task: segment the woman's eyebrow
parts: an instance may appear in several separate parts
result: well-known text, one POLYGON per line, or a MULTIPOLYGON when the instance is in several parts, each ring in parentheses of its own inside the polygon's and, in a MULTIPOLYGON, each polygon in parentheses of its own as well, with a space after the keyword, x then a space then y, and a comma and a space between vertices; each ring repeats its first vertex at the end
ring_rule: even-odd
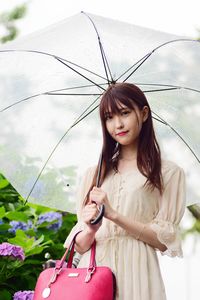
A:
MULTIPOLYGON (((127 107, 122 107, 117 109, 118 113, 119 113, 130 108, 127 107)), ((106 111, 104 114, 105 116, 113 114, 113 112, 111 111, 106 111)))
POLYGON ((118 109, 120 112, 124 110, 128 110, 130 108, 126 107, 122 107, 118 109))

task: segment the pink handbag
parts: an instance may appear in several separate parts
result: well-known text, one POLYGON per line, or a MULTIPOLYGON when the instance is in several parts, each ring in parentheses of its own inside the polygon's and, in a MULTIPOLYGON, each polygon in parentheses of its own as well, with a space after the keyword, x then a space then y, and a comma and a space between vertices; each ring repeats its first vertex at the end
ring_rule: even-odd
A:
POLYGON ((61 260, 57 262, 55 268, 48 268, 41 272, 37 281, 34 294, 33 300, 68 300, 66 299, 75 300, 111 300, 115 299, 115 295, 116 287, 115 277, 110 268, 102 266, 98 267, 95 261, 96 242, 94 241, 91 248, 90 263, 88 268, 72 268, 72 262, 74 253, 74 249, 76 234, 71 243, 70 247, 65 252, 61 260), (68 253, 70 253, 67 265, 67 267, 63 267, 68 253))

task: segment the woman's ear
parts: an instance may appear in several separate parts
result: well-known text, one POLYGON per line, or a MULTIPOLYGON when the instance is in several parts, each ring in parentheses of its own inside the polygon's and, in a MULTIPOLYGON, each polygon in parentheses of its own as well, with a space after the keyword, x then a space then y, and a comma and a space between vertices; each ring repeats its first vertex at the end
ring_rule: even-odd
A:
POLYGON ((142 120, 144 123, 147 119, 149 114, 149 110, 148 106, 144 106, 142 110, 142 120))

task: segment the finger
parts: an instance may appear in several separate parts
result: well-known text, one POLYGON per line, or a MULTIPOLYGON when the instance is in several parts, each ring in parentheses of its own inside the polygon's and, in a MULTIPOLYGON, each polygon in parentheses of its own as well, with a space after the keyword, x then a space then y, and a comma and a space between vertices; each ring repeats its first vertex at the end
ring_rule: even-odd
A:
POLYGON ((90 206, 87 207, 87 209, 86 207, 84 211, 87 212, 92 212, 97 210, 97 206, 98 205, 94 204, 90 206))
POLYGON ((98 213, 98 211, 96 208, 95 210, 89 211, 83 213, 82 216, 85 222, 86 221, 87 222, 88 220, 88 222, 97 217, 98 213))
POLYGON ((95 213, 98 209, 98 207, 97 203, 95 203, 91 204, 88 208, 87 211, 91 212, 95 211, 95 213))
POLYGON ((91 190, 90 195, 93 195, 94 196, 99 194, 99 192, 95 190, 93 191, 92 192, 91 190))
POLYGON ((97 202, 96 201, 97 197, 99 197, 99 194, 95 193, 93 193, 91 192, 89 196, 89 199, 91 203, 97 202))
POLYGON ((94 186, 92 190, 92 191, 97 192, 101 192, 102 191, 101 188, 99 188, 95 186, 94 186))
POLYGON ((97 193, 101 193, 102 191, 102 189, 95 186, 96 187, 93 187, 92 191, 97 193))

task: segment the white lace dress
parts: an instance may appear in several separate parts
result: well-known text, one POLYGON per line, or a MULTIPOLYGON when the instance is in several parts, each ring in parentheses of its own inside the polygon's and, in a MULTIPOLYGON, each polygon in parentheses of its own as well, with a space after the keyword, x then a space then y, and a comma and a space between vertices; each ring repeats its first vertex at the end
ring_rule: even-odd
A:
MULTIPOLYGON (((164 190, 162 198, 157 190, 151 191, 143 186, 146 178, 136 169, 125 174, 116 173, 113 171, 107 176, 101 188, 107 193, 108 198, 114 209, 118 210, 122 214, 131 220, 146 223, 155 231, 160 242, 166 245, 167 249, 163 254, 171 256, 182 256, 181 243, 178 225, 184 213, 185 207, 185 179, 183 170, 172 162, 167 161, 163 161, 162 165, 162 169, 164 184, 164 190)), ((130 234, 104 217, 102 225, 96 235, 97 246, 96 253, 96 259, 97 265, 105 265, 111 268, 115 274, 117 282, 117 299, 124 300, 166 300, 165 290, 159 266, 156 249, 141 241, 136 239, 130 234)), ((72 230, 65 242, 65 247, 67 247, 75 233, 85 227, 81 219, 81 204, 89 188, 94 172, 94 167, 86 171, 78 196, 79 205, 78 216, 78 222, 72 230)), ((82 257, 78 267, 87 267, 89 263, 89 258, 90 252, 88 251, 82 257)))

